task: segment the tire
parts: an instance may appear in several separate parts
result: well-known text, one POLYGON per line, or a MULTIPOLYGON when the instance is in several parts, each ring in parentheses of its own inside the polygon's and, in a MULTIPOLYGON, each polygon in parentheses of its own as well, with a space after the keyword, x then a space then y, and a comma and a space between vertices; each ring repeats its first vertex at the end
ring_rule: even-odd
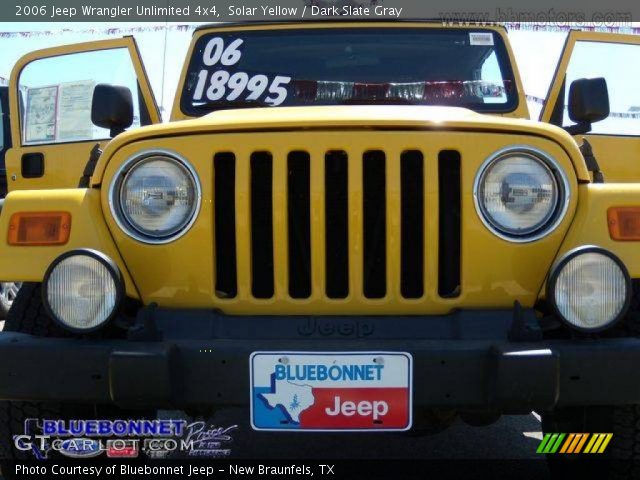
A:
POLYGON ((7 282, 0 282, 0 320, 4 320, 6 317, 14 301, 21 286, 21 283, 7 282))
MULTIPOLYGON (((0 401, 0 459, 6 479, 11 468, 4 468, 17 460, 32 459, 32 453, 17 450, 14 446, 13 435, 24 434, 24 420, 31 418, 65 419, 78 418, 82 419, 103 418, 155 418, 155 410, 135 411, 126 411, 110 405, 100 406, 89 404, 65 404, 54 402, 0 401)), ((58 326, 46 313, 42 303, 42 291, 41 284, 25 283, 20 290, 5 323, 5 331, 26 333, 41 337, 58 338, 71 337, 72 334, 58 326)), ((46 374, 47 365, 43 365, 43 374, 46 374)))
MULTIPOLYGON (((23 460, 31 457, 30 453, 17 450, 14 446, 12 439, 13 435, 24 433, 24 420, 30 418, 63 418, 63 404, 52 402, 22 402, 0 401, 0 460, 5 461, 23 460)), ((39 284, 24 284, 19 291, 5 322, 4 331, 27 333, 42 337, 65 337, 69 335, 60 328, 45 314, 41 299, 41 289, 39 284)))
MULTIPOLYGON (((613 433, 611 440, 603 454, 580 454, 576 455, 556 454, 546 455, 552 478, 560 478, 566 480, 568 474, 578 477, 581 473, 588 478, 597 478, 601 480, 617 480, 640 479, 640 405, 624 405, 622 406, 607 406, 575 407, 560 409, 542 415, 542 428, 544 433, 613 433)), ((609 335, 615 337, 640 337, 640 282, 634 281, 634 289, 631 307, 625 319, 612 329, 609 335)))

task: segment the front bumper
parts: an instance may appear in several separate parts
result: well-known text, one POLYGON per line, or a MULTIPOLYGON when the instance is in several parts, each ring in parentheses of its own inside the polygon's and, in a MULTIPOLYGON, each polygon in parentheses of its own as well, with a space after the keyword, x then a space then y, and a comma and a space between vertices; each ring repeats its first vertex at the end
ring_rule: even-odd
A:
POLYGON ((505 413, 524 413, 533 410, 548 410, 558 406, 640 404, 640 372, 634 367, 640 364, 640 339, 516 340, 536 336, 536 323, 532 312, 463 312, 441 317, 229 317, 210 312, 151 310, 142 311, 139 321, 141 328, 127 340, 68 339, 39 338, 25 334, 6 332, 0 334, 0 398, 12 400, 50 400, 74 402, 113 403, 123 407, 147 407, 170 408, 248 406, 250 398, 249 357, 254 351, 340 351, 398 351, 411 353, 413 358, 414 407, 488 410, 505 413))

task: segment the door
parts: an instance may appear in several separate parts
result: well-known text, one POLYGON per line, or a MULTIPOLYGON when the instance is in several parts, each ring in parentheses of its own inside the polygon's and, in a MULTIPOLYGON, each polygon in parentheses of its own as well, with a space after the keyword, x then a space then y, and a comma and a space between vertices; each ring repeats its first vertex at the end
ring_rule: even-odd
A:
POLYGON ((554 79, 550 87, 545 106, 541 113, 540 120, 564 127, 571 125, 567 110, 567 102, 570 85, 575 79, 604 77, 608 88, 611 114, 606 119, 593 124, 591 132, 574 137, 580 144, 583 137, 589 141, 607 182, 640 182, 640 89, 638 81, 640 77, 640 36, 593 32, 572 31, 568 36, 554 79))
POLYGON ((134 106, 134 122, 131 128, 160 122, 160 116, 133 36, 122 38, 56 47, 33 52, 21 58, 13 69, 10 81, 11 136, 14 146, 6 154, 6 166, 9 191, 27 189, 77 188, 92 149, 97 143, 103 146, 109 141, 109 130, 97 127, 91 121, 91 101, 95 85, 103 83, 128 87, 131 92, 134 106))
POLYGON ((5 164, 6 151, 10 148, 11 144, 9 113, 8 91, 8 87, 4 86, 0 86, 0 199, 4 198, 7 192, 6 190, 7 186, 5 164))

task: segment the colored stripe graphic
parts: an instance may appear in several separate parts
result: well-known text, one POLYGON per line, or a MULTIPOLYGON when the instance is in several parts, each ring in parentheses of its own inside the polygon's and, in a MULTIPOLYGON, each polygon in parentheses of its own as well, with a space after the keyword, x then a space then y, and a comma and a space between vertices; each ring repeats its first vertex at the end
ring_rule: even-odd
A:
POLYGON ((567 452, 568 447, 570 446, 573 441, 575 437, 575 435, 574 433, 570 433, 566 441, 563 445, 559 453, 563 454, 567 452))
POLYGON ((606 434, 605 433, 606 437, 602 444, 598 453, 603 453, 611 440, 613 435, 612 433, 608 433, 610 434, 606 434))
POLYGON ((580 452, 586 440, 589 436, 589 434, 583 433, 579 433, 577 434, 573 434, 574 438, 566 453, 571 454, 576 454, 580 452))
POLYGON ((591 453, 591 450, 593 445, 597 439, 598 435, 596 433, 594 436, 593 434, 585 449, 584 453, 591 453))
POLYGON ((563 439, 564 439, 565 435, 566 434, 563 433, 559 434, 557 439, 553 446, 551 448, 549 453, 556 453, 561 444, 563 439))
POLYGON ((581 434, 576 434, 575 433, 574 438, 567 451, 568 454, 573 454, 578 443, 581 438, 581 434))
POLYGON ((537 449, 537 453, 542 454, 569 454, 592 453, 602 454, 605 450, 612 438, 613 433, 596 433, 592 434, 586 433, 546 433, 537 449))
POLYGON ((586 434, 581 434, 582 437, 575 449, 574 453, 581 453, 581 451, 585 443, 589 436, 589 434, 584 433, 586 434))
POLYGON ((552 435, 548 433, 544 435, 543 439, 539 445, 537 450, 536 453, 540 454, 544 453, 544 449, 551 436, 552 435))
POLYGON ((556 453, 561 443, 565 436, 564 432, 560 434, 555 433, 553 434, 546 434, 538 448, 537 453, 549 454, 550 453, 556 453))
POLYGON ((604 452, 610 441, 612 437, 611 433, 607 434, 593 434, 592 438, 587 446, 587 449, 585 449, 585 453, 596 453, 600 454, 604 452))

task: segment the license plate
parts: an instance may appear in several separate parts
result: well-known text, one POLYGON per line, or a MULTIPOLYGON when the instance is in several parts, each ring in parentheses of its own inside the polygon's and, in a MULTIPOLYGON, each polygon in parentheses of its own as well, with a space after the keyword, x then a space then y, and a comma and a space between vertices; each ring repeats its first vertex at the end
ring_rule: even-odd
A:
POLYGON ((333 352, 318 353, 304 352, 255 352, 250 356, 251 423, 254 430, 339 431, 358 431, 365 430, 388 431, 405 431, 412 426, 412 356, 408 353, 372 352, 361 353, 333 352))

